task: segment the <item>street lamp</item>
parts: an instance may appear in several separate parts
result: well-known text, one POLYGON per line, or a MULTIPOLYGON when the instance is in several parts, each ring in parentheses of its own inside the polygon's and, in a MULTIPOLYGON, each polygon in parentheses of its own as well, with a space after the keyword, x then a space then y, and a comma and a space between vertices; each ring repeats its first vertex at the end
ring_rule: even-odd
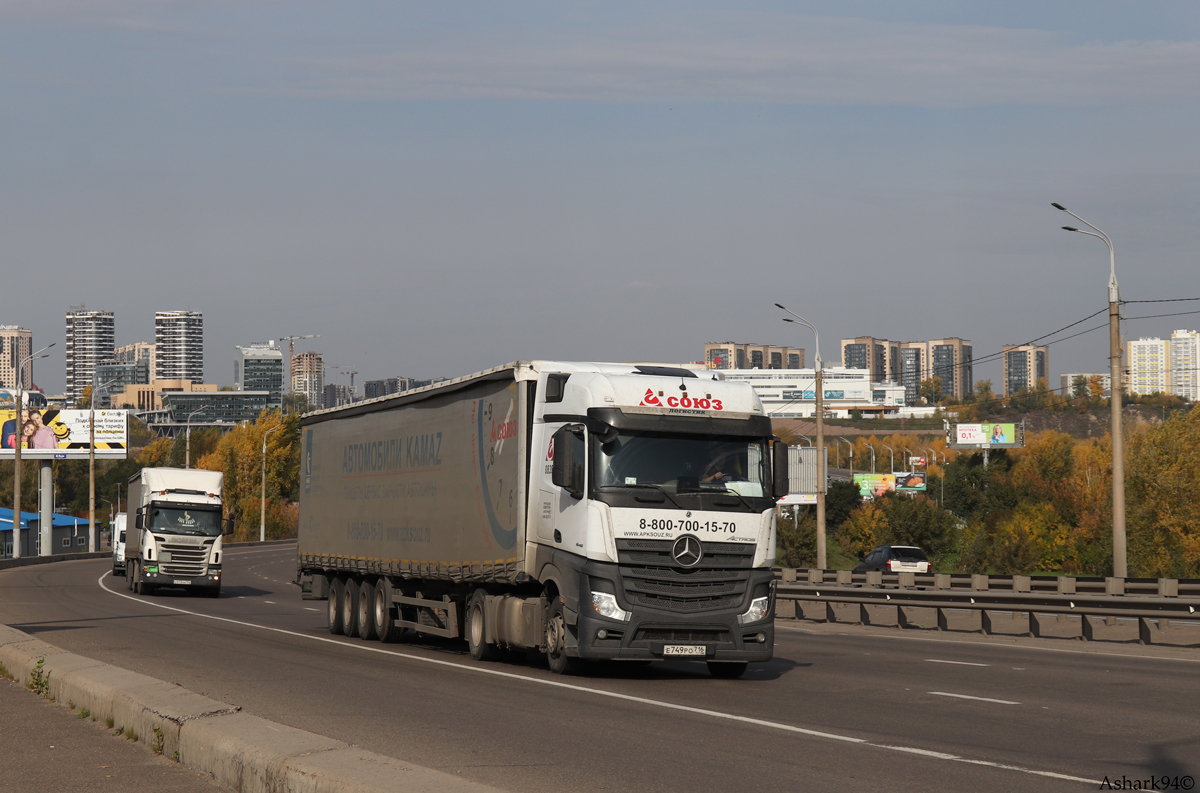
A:
POLYGON ((890 456, 890 470, 893 474, 895 472, 894 461, 894 450, 890 447, 885 444, 880 444, 884 448, 889 450, 890 456))
POLYGON ((280 424, 264 432, 262 448, 262 487, 260 505, 260 542, 265 541, 265 497, 266 475, 266 458, 267 438, 269 434, 277 430, 285 428, 283 424, 280 424))
POLYGON ((1108 248, 1110 255, 1110 275, 1108 287, 1109 308, 1111 421, 1112 451, 1112 507, 1114 576, 1120 578, 1127 576, 1125 495, 1123 454, 1121 354, 1119 320, 1119 292, 1115 269, 1115 255, 1113 243, 1107 234, 1058 203, 1052 203, 1053 207, 1065 212, 1093 230, 1091 232, 1068 226, 1062 226, 1064 230, 1095 237, 1102 240, 1108 248))
POLYGON ((812 440, 808 435, 798 434, 798 438, 802 439, 807 441, 809 447, 813 446, 812 440))
POLYGON ((788 309, 777 302, 776 306, 795 318, 781 318, 786 322, 803 325, 813 331, 815 342, 815 396, 816 418, 816 439, 818 474, 818 486, 816 510, 817 567, 822 570, 826 568, 826 485, 825 452, 823 421, 823 369, 819 341, 819 333, 813 324, 788 309))
MULTIPOLYGON (((24 408, 23 377, 25 366, 35 360, 48 357, 47 351, 57 343, 52 343, 21 360, 16 372, 16 382, 14 429, 14 488, 13 511, 13 558, 20 558, 21 484, 21 451, 24 440, 23 429, 23 413, 27 413, 24 408)), ((46 548, 44 552, 48 553, 50 549, 46 548)), ((16 341, 14 336, 14 346, 16 341)))
POLYGON ((202 412, 205 408, 201 407, 189 414, 186 420, 187 424, 186 431, 185 456, 185 469, 190 469, 190 422, 192 417, 202 412))
POLYGON ((108 522, 109 526, 110 543, 110 547, 112 547, 111 535, 114 518, 114 507, 113 503, 107 499, 101 498, 100 500, 109 505, 109 518, 108 522))
POLYGON ((849 455, 850 465, 849 467, 851 482, 853 482, 853 474, 854 446, 852 442, 837 435, 836 440, 839 442, 846 442, 849 448, 849 455))
POLYGON ((96 385, 96 373, 93 369, 92 380, 92 387, 89 402, 89 540, 89 553, 95 553, 97 541, 95 522, 95 440, 94 417, 94 405, 96 393, 99 388, 105 389, 118 382, 119 378, 114 379, 100 386, 96 385))

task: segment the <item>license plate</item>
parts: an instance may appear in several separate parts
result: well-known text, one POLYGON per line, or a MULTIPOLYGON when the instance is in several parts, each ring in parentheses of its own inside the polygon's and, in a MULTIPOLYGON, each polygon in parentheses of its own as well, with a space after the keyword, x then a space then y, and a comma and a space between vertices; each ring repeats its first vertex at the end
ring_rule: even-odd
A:
POLYGON ((705 646, 701 645, 664 645, 663 652, 664 656, 704 656, 706 652, 705 646))
POLYGON ((173 580, 173 585, 191 585, 193 582, 190 580, 173 580))

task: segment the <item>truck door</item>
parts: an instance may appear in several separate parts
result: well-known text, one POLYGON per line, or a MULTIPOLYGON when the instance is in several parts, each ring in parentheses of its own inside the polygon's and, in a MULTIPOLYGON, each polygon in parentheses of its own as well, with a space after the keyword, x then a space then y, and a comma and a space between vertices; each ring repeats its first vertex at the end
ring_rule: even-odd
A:
POLYGON ((572 448, 566 450, 574 460, 583 462, 583 487, 581 492, 572 493, 569 489, 553 484, 553 465, 555 456, 554 439, 556 431, 567 425, 561 424, 545 424, 543 435, 543 447, 547 449, 541 475, 538 532, 538 540, 581 555, 585 553, 588 516, 587 482, 590 475, 588 454, 589 442, 586 431, 580 426, 577 431, 557 434, 559 439, 567 438, 572 448))

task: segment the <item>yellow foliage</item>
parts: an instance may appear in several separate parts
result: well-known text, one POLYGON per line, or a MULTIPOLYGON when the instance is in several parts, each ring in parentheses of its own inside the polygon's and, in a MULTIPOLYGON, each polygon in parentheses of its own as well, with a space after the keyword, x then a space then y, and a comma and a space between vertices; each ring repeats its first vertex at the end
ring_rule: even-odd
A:
POLYGON ((1023 505, 998 525, 993 541, 993 563, 1000 572, 1012 574, 1028 572, 1034 569, 1042 571, 1061 569, 1068 550, 1068 531, 1053 507, 1045 503, 1023 505))
POLYGON ((839 542, 848 554, 855 557, 861 557, 873 550, 885 537, 889 536, 889 528, 887 518, 884 512, 873 504, 869 502, 853 510, 837 532, 839 542))

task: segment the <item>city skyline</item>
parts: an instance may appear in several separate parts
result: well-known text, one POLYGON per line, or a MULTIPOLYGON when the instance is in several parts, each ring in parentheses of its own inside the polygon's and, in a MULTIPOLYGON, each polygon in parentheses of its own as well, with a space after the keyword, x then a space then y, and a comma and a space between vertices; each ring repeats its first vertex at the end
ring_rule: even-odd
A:
MULTIPOLYGON (((749 339, 816 351, 809 331, 782 327, 774 302, 785 304, 821 329, 824 360, 836 359, 836 340, 865 332, 925 340, 954 329, 974 342, 975 380, 1001 381, 1001 345, 1032 340, 1105 308, 1108 259, 1103 243, 1061 231, 1060 202, 1112 236, 1123 299, 1140 300, 1200 296, 1194 265, 1200 155, 1192 140, 1200 104, 1200 8, 1170 1, 1147 8, 1114 2, 1041 4, 751 2, 736 10, 622 3, 584 8, 367 2, 349 17, 333 3, 309 2, 303 15, 279 6, 197 3, 40 4, 19 0, 0 7, 6 80, 0 88, 6 269, 26 274, 28 288, 0 290, 0 321, 32 329, 36 347, 62 338, 62 310, 80 302, 115 312, 117 345, 148 339, 151 308, 189 306, 205 311, 205 357, 224 374, 232 346, 289 335, 318 334, 324 359, 366 377, 456 375, 519 359, 693 361, 695 339, 749 339)), ((1051 346, 1056 367, 1069 372, 1103 370, 1108 347, 1102 329, 1051 346)), ((1129 305, 1126 338, 1171 332, 1144 317, 1168 311, 1129 305)), ((34 371, 49 392, 63 391, 61 344, 34 371)))

